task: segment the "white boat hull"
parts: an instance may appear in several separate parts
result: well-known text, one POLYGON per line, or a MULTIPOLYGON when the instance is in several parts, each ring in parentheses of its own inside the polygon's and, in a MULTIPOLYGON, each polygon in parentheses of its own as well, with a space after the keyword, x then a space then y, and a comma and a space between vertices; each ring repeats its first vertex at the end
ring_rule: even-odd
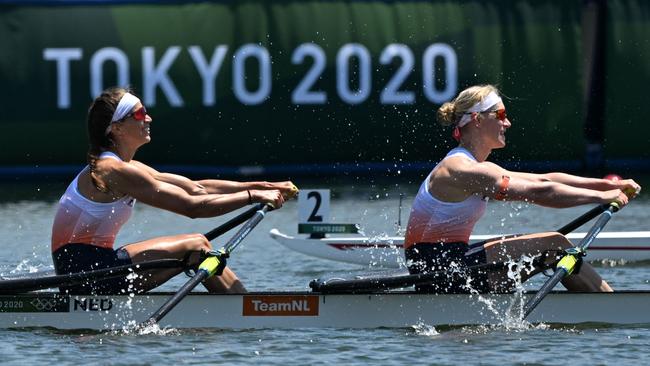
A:
MULTIPOLYGON (((521 307, 532 294, 466 295, 430 295, 401 292, 378 294, 322 294, 291 292, 253 293, 243 295, 230 295, 190 294, 161 321, 161 327, 186 328, 220 328, 224 329, 263 328, 371 328, 383 327, 400 328, 421 325, 511 324, 521 318, 521 307)), ((49 293, 0 296, 0 328, 48 327, 68 329, 122 330, 146 320, 171 294, 163 293, 135 296, 100 296, 72 297, 49 293)), ((548 295, 529 317, 530 322, 569 324, 587 323, 628 324, 650 324, 650 292, 584 293, 555 292, 548 295)))
MULTIPOLYGON (((405 262, 403 254, 403 237, 384 237, 378 238, 356 237, 341 237, 317 239, 298 238, 283 234, 275 228, 269 232, 271 237, 284 246, 293 250, 310 256, 337 261, 370 266, 394 268, 405 267, 405 262)), ((650 260, 650 231, 636 231, 632 232, 601 232, 595 242, 592 243, 588 250, 587 260, 592 261, 610 260, 631 262, 644 261, 650 260)), ((584 237, 585 233, 571 233, 566 236, 575 244, 584 237)), ((470 238, 470 242, 474 242, 494 238, 496 235, 474 235, 470 238)))

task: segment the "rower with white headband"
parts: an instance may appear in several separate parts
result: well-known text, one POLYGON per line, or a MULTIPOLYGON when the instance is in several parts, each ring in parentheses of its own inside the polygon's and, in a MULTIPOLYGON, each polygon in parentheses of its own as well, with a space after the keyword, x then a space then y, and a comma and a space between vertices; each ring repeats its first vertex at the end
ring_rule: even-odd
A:
MULTIPOLYGON (((623 191, 639 192, 640 186, 632 180, 614 181, 581 177, 562 173, 537 174, 509 171, 486 160, 492 150, 506 147, 506 132, 512 125, 507 116, 505 106, 497 88, 491 85, 478 85, 463 90, 453 101, 442 104, 437 113, 438 122, 453 129, 452 135, 460 144, 448 153, 433 169, 423 182, 414 200, 407 227, 404 246, 409 271, 414 274, 437 272, 437 279, 430 284, 417 286, 416 290, 424 292, 458 293, 511 291, 515 283, 504 266, 493 266, 489 269, 471 270, 470 267, 540 256, 544 253, 554 253, 572 245, 563 235, 553 232, 494 239, 469 246, 469 237, 477 221, 484 215, 489 199, 524 201, 550 207, 570 207, 584 204, 617 202, 624 206, 629 198, 623 191)), ((589 264, 584 263, 579 273, 566 277, 562 283, 570 291, 613 291, 589 264)), ((536 261, 517 274, 523 282, 541 271, 544 263, 536 261)))
MULTIPOLYGON (((89 148, 87 155, 88 166, 79 173, 61 197, 53 224, 51 245, 54 264, 57 274, 77 273, 160 259, 180 259, 190 268, 197 267, 204 253, 212 250, 211 243, 201 234, 192 233, 151 238, 114 248, 115 240, 120 230, 130 217, 136 201, 192 218, 218 216, 255 203, 264 203, 280 208, 285 200, 296 195, 298 189, 290 182, 243 182, 209 179, 195 181, 179 175, 160 172, 133 158, 138 149, 151 141, 151 124, 153 120, 138 97, 128 90, 121 88, 112 88, 104 91, 93 102, 88 112, 87 121, 89 148)), ((116 294, 145 292, 163 283, 181 272, 182 268, 150 270, 143 275, 112 278, 85 284, 62 287, 61 291, 77 294, 116 294)), ((245 292, 245 288, 231 269, 226 267, 220 276, 214 276, 203 282, 209 292, 245 292)))

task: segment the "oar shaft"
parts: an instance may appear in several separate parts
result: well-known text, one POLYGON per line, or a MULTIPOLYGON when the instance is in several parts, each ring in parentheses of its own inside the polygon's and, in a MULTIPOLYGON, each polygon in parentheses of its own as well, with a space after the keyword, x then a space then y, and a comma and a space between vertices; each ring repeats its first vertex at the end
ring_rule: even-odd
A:
POLYGON ((270 211, 272 206, 266 205, 261 205, 262 207, 257 209, 252 216, 238 231, 224 246, 225 253, 229 253, 235 249, 243 240, 249 233, 265 216, 266 212, 270 211))
POLYGON ((596 222, 577 246, 583 250, 586 250, 589 246, 595 239, 600 232, 601 232, 603 228, 611 218, 613 214, 617 209, 616 206, 609 206, 601 215, 596 222))
POLYGON ((596 217, 603 212, 607 210, 610 205, 608 204, 604 204, 593 208, 589 211, 557 230, 561 234, 565 235, 572 232, 578 228, 591 220, 596 217))
POLYGON ((536 294, 525 304, 524 309, 524 314, 523 318, 525 319, 540 302, 544 299, 547 294, 551 292, 556 285, 561 281, 568 272, 565 268, 559 268, 544 284, 536 294))
POLYGON ((256 212, 264 207, 264 204, 261 203, 250 208, 244 212, 231 219, 225 223, 205 234, 205 237, 210 241, 225 233, 230 230, 239 225, 243 222, 251 218, 256 212))
POLYGON ((151 324, 156 323, 164 317, 170 311, 188 294, 201 282, 209 277, 209 273, 205 270, 200 270, 188 281, 149 318, 146 323, 151 324))

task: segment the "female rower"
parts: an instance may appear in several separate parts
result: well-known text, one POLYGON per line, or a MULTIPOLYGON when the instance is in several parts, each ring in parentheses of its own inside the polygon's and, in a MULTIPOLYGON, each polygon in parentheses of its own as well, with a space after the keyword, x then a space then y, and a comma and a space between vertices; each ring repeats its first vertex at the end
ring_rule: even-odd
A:
MULTIPOLYGON (((537 174, 509 171, 486 160, 493 149, 503 148, 506 144, 505 132, 512 124, 507 117, 505 106, 496 88, 490 85, 472 86, 463 91, 451 102, 443 104, 436 115, 442 126, 454 126, 453 136, 460 143, 439 162, 421 185, 412 207, 405 237, 405 252, 411 274, 435 272, 438 279, 429 285, 418 286, 417 290, 428 292, 500 292, 512 290, 515 283, 504 266, 496 266, 491 270, 474 271, 466 270, 468 266, 503 263, 512 260, 518 260, 523 256, 538 256, 571 247, 570 243, 561 233, 553 232, 496 239, 468 246, 470 234, 475 224, 484 214, 487 199, 525 201, 548 207, 561 208, 593 203, 598 204, 616 202, 623 206, 629 202, 624 191, 640 192, 640 186, 632 180, 615 181, 587 178, 561 173, 537 174)), ((599 276, 589 264, 584 263, 578 273, 567 277, 561 282, 569 291, 612 291, 611 287, 599 276)), ((521 282, 542 271, 538 261, 533 267, 520 271, 521 282)))
MULTIPOLYGON (((189 234, 159 237, 126 245, 116 250, 112 248, 120 227, 130 218, 134 203, 138 200, 155 207, 193 218, 218 216, 253 203, 267 203, 277 208, 281 207, 285 199, 297 194, 297 188, 290 182, 238 182, 213 179, 194 181, 179 175, 159 172, 133 158, 138 148, 151 141, 150 128, 152 120, 139 99, 128 90, 119 88, 106 89, 91 105, 87 117, 87 130, 89 138, 88 164, 71 183, 60 200, 52 230, 52 256, 57 274, 67 274, 167 258, 183 260, 192 268, 201 261, 202 254, 212 249, 208 240, 202 234, 189 234)), ((146 272, 136 278, 128 277, 109 279, 60 289, 72 293, 87 293, 106 294, 144 292, 156 287, 178 274, 183 269, 160 269, 146 272)), ((214 276, 203 283, 210 292, 245 292, 245 288, 234 273, 227 266, 221 276, 214 276)))

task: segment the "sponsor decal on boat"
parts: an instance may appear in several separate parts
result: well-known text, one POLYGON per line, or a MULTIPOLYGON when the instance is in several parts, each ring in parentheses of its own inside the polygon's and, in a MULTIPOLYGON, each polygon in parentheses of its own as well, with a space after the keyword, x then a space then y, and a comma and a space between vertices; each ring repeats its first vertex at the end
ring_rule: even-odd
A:
POLYGON ((248 295, 243 297, 243 316, 317 316, 319 312, 319 297, 314 295, 248 295))

